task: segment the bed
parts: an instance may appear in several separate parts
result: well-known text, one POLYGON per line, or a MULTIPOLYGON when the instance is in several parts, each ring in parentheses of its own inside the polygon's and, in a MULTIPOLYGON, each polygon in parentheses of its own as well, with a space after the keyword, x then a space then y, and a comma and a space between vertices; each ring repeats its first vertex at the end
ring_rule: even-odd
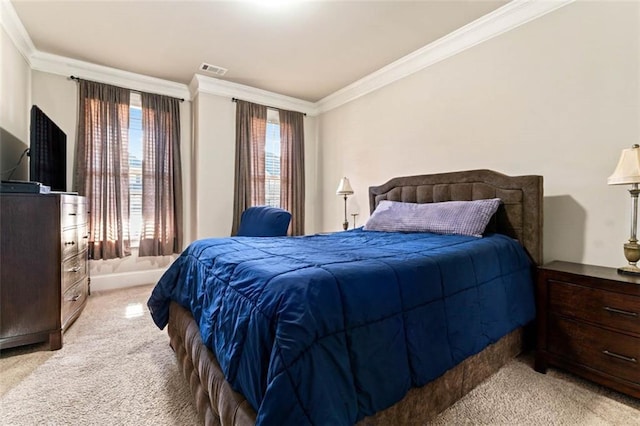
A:
POLYGON ((205 424, 241 425, 264 424, 419 424, 425 422, 463 396, 522 350, 523 327, 534 318, 532 272, 542 259, 542 176, 511 177, 488 170, 468 171, 396 178, 369 190, 371 212, 384 200, 418 203, 499 198, 501 202, 483 238, 407 233, 391 233, 357 230, 329 235, 267 239, 226 238, 196 241, 173 264, 154 289, 148 305, 158 327, 167 326, 170 340, 205 424))

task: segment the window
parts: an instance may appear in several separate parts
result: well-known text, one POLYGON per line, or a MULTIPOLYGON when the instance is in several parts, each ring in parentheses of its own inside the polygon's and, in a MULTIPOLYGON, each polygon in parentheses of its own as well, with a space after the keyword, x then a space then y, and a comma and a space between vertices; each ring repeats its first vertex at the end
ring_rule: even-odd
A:
POLYGON ((142 141, 142 117, 141 98, 139 93, 132 92, 130 97, 129 120, 129 186, 130 196, 129 203, 130 225, 129 227, 131 247, 138 247, 139 245, 142 223, 142 160, 143 156, 142 141))
POLYGON ((161 256, 180 252, 182 248, 182 205, 180 157, 180 99, 149 93, 133 94, 127 89, 79 79, 79 103, 76 183, 79 194, 86 195, 90 210, 90 254, 93 259, 106 259, 121 258, 131 254, 132 240, 138 248, 138 256, 161 256))
POLYGON ((265 144, 265 203, 270 206, 276 207, 280 207, 280 167, 281 161, 280 134, 279 115, 277 110, 267 109, 266 139, 265 144))

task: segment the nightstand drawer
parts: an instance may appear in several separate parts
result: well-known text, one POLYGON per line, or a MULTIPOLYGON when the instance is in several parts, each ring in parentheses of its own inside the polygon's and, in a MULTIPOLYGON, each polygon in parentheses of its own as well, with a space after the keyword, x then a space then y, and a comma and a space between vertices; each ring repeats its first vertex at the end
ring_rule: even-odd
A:
POLYGON ((624 380, 640 384, 640 339, 624 334, 614 332, 597 327, 551 315, 549 319, 549 327, 555 331, 549 336, 548 347, 549 352, 566 358, 572 362, 584 365, 624 380))
POLYGON ((624 294, 553 280, 548 280, 549 306, 550 312, 569 317, 580 319, 640 335, 640 298, 624 294))

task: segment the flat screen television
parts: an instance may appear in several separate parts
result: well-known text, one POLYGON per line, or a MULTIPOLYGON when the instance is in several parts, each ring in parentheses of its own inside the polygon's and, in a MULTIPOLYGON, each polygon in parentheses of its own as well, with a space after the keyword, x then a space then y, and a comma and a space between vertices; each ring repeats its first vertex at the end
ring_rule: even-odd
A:
POLYGON ((31 110, 30 125, 30 147, 29 151, 30 163, 30 181, 37 182, 49 186, 52 191, 57 191, 66 192, 66 135, 38 106, 34 105, 31 110))

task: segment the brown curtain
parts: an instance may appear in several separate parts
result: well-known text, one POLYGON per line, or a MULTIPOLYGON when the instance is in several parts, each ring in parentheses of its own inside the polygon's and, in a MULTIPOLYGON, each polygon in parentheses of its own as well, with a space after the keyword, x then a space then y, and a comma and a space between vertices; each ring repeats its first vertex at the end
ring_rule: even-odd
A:
POLYGON ((292 235, 304 235, 305 199, 304 145, 304 131, 303 114, 298 112, 279 110, 281 155, 280 186, 280 206, 292 214, 290 229, 292 235))
POLYGON ((242 212, 248 207, 265 204, 265 150, 267 111, 266 106, 259 105, 244 101, 236 100, 236 142, 233 222, 231 235, 236 235, 240 222, 242 212))
POLYGON ((79 84, 79 110, 75 178, 76 192, 87 197, 89 212, 89 251, 91 259, 108 259, 124 257, 130 255, 129 212, 129 167, 128 154, 129 90, 99 83, 81 80, 79 84))
POLYGON ((178 99, 155 94, 141 93, 142 113, 142 142, 143 148, 142 171, 142 226, 139 249, 139 256, 158 256, 181 252, 182 244, 182 194, 180 140, 180 107, 178 99))

